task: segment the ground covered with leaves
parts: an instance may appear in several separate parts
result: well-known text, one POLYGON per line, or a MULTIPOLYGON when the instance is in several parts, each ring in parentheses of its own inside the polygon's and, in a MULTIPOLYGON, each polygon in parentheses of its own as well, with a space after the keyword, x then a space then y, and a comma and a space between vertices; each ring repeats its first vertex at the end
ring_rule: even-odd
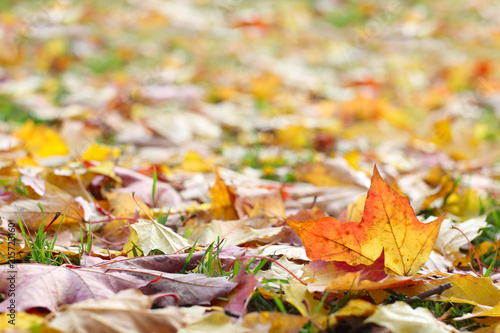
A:
POLYGON ((76 332, 491 332, 500 330, 500 262, 497 235, 500 231, 500 4, 496 1, 423 1, 399 2, 312 0, 247 1, 243 0, 8 1, 0 3, 0 327, 1 331, 76 332))

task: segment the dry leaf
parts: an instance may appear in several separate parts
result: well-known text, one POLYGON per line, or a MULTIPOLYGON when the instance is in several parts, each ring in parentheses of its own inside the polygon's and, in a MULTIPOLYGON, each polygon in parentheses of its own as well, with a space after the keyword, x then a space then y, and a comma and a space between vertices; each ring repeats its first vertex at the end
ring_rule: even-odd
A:
POLYGON ((89 332, 93 331, 104 332, 151 332, 152 326, 156 330, 161 330, 161 332, 176 332, 186 323, 184 314, 176 307, 170 307, 162 309, 151 310, 151 307, 156 297, 143 295, 138 289, 128 289, 120 292, 108 299, 92 299, 61 307, 58 311, 46 318, 48 327, 65 332, 77 332, 82 331, 89 332))
POLYGON ((140 219, 135 223, 130 225, 130 237, 128 242, 124 245, 123 252, 128 254, 129 257, 133 257, 133 253, 132 249, 136 246, 142 249, 143 252, 146 256, 152 250, 160 250, 166 254, 171 254, 183 248, 191 246, 191 242, 181 236, 168 227, 162 225, 157 222, 144 219, 140 219))
POLYGON ((220 176, 218 172, 217 172, 214 186, 210 190, 210 194, 212 201, 212 207, 210 208, 210 212, 211 216, 215 219, 232 220, 238 220, 238 215, 234 207, 236 196, 234 187, 226 185, 220 176))
POLYGON ((401 196, 383 181, 375 167, 363 214, 363 218, 360 223, 354 222, 342 223, 331 217, 299 222, 287 220, 288 224, 296 231, 303 242, 309 258, 313 260, 338 261, 345 261, 351 265, 372 265, 384 250, 385 256, 385 267, 399 275, 414 275, 426 261, 436 240, 444 216, 430 223, 424 224, 417 219, 409 203, 408 198, 401 196))

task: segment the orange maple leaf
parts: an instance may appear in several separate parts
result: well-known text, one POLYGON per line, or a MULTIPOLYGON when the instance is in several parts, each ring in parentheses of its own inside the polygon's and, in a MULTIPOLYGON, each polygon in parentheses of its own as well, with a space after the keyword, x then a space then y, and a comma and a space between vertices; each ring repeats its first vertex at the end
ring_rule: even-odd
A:
POLYGON ((384 250, 385 262, 385 268, 390 272, 400 275, 413 275, 424 265, 429 256, 438 235, 444 215, 429 223, 423 223, 418 220, 409 202, 409 198, 400 195, 383 180, 375 166, 367 197, 361 222, 340 222, 331 216, 313 220, 302 221, 286 221, 293 228, 302 240, 308 257, 312 260, 337 261, 344 261, 350 265, 372 265, 384 250))
POLYGON ((217 171, 216 173, 216 180, 214 186, 210 188, 210 194, 212 201, 212 206, 210 210, 211 216, 216 219, 231 220, 237 220, 238 216, 236 211, 234 205, 236 198, 236 191, 234 187, 225 184, 217 171))

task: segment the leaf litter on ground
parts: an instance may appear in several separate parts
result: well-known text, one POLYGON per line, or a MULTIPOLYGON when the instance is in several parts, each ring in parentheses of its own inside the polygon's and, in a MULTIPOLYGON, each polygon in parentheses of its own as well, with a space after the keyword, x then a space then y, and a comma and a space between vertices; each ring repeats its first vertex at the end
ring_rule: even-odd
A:
POLYGON ((500 77, 497 2, 488 0, 473 5, 464 0, 450 4, 443 1, 407 3, 297 1, 212 3, 204 1, 146 1, 134 2, 20 2, 0 7, 0 302, 0 329, 91 331, 103 322, 110 331, 151 331, 151 326, 165 331, 300 332, 376 330, 450 332, 456 330, 498 331, 498 283, 500 276, 498 255, 500 166, 500 77), (15 313, 6 311, 15 302, 15 313))

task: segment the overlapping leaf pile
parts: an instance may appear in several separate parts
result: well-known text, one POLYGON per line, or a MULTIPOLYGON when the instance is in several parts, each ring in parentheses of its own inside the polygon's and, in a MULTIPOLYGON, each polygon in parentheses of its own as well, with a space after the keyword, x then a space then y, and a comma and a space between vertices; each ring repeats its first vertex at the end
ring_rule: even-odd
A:
POLYGON ((97 331, 142 332, 302 332, 374 330, 429 332, 496 331, 500 328, 500 265, 497 235, 500 230, 500 62, 499 3, 490 0, 472 4, 464 0, 452 2, 292 1, 54 1, 39 2, 8 2, 0 7, 0 329, 51 332, 97 331))

